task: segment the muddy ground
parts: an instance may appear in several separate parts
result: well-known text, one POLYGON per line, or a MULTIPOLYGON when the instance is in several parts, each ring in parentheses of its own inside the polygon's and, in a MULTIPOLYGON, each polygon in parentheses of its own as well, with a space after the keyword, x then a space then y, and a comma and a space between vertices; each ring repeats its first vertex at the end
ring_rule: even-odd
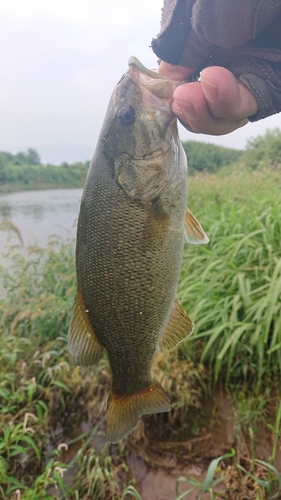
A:
MULTIPOLYGON (((242 428, 237 422, 237 416, 231 398, 220 391, 216 391, 215 395, 203 401, 199 412, 187 413, 185 423, 179 428, 171 427, 171 423, 162 415, 143 417, 137 428, 127 440, 118 445, 105 445, 103 423, 88 445, 100 452, 107 447, 106 453, 124 461, 128 465, 127 479, 132 477, 136 478, 136 487, 143 500, 174 500, 176 496, 176 482, 180 477, 191 478, 203 483, 209 465, 213 459, 235 449, 235 462, 231 459, 221 460, 216 477, 223 476, 224 480, 213 489, 220 495, 212 498, 225 498, 230 500, 265 499, 272 497, 264 494, 262 488, 257 493, 257 485, 255 481, 239 472, 235 464, 239 463, 247 470, 251 471, 260 479, 265 479, 268 471, 262 466, 251 469, 252 457, 267 461, 271 455, 273 444, 273 434, 266 422, 253 426, 254 438, 254 449, 249 436, 248 427, 242 428)), ((50 437, 50 451, 60 442, 68 442, 77 436, 90 430, 93 423, 83 421, 79 429, 72 430, 70 435, 61 427, 57 428, 50 437)), ((81 444, 78 440, 63 451, 62 460, 69 464, 73 460, 81 444)), ((277 447, 274 465, 281 473, 281 440, 277 447)), ((185 481, 179 481, 178 494, 190 489, 192 485, 185 481)), ((73 465, 67 472, 67 482, 71 485, 77 466, 73 465)), ((196 488, 185 497, 189 500, 198 499, 200 488, 196 488)), ((275 500, 281 499, 281 493, 276 488, 273 492, 275 500)), ((210 493, 204 493, 202 500, 211 499, 210 493)), ((268 419, 274 421, 274 415, 268 419)))

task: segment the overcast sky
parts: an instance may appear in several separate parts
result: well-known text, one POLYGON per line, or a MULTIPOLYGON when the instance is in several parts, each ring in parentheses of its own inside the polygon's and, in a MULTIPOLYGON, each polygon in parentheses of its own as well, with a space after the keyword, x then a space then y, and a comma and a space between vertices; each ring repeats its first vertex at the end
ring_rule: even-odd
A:
MULTIPOLYGON (((156 68, 156 58, 149 47, 151 40, 159 32, 162 0, 48 0, 5 0, 0 3, 0 46, 1 54, 0 77, 0 151, 19 152, 31 147, 37 149, 44 163, 54 163, 84 161, 92 157, 111 93, 120 76, 126 71, 129 55, 136 55, 147 67, 156 68)), ((264 133, 266 129, 280 126, 280 115, 275 115, 226 136, 215 137, 192 134, 181 128, 181 139, 186 140, 202 140, 230 147, 243 148, 248 138, 264 133)))

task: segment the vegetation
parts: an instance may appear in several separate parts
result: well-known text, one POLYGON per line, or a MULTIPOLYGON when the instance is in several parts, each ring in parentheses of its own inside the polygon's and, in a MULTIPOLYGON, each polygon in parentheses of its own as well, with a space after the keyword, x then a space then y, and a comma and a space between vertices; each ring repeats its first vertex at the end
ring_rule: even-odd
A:
POLYGON ((192 175, 199 172, 212 173, 218 172, 221 168, 228 166, 232 166, 239 161, 239 169, 242 163, 252 169, 262 169, 267 168, 276 169, 281 163, 281 133, 280 129, 276 128, 267 131, 263 136, 258 136, 247 141, 245 150, 240 150, 223 147, 196 141, 189 141, 183 142, 183 146, 187 155, 189 168, 189 174, 192 175))
POLYGON ((245 153, 244 158, 243 158, 246 164, 254 169, 267 167, 276 168, 281 164, 281 133, 280 129, 276 128, 267 131, 264 136, 258 136, 248 141, 245 153))
POLYGON ((58 166, 48 164, 44 166, 40 161, 40 157, 37 151, 33 149, 28 149, 27 153, 20 153, 13 155, 10 153, 0 152, 0 192, 4 192, 28 190, 52 188, 69 188, 82 187, 85 181, 86 175, 88 170, 89 162, 69 164, 65 162, 58 166))
POLYGON ((183 146, 188 159, 188 164, 189 174, 193 174, 196 172, 204 172, 215 173, 222 167, 236 163, 243 153, 243 151, 235 149, 218 146, 202 142, 194 141, 184 141, 183 146))
POLYGON ((172 410, 169 414, 147 415, 127 440, 112 446, 104 445, 104 404, 111 383, 106 358, 95 367, 81 368, 72 365, 68 357, 66 336, 75 290, 74 243, 62 244, 58 238, 51 238, 46 249, 35 246, 24 249, 21 245, 17 228, 7 224, 1 228, 10 231, 11 239, 2 260, 1 276, 0 316, 0 500, 39 500, 58 499, 81 500, 100 499, 147 500, 141 488, 141 475, 132 466, 131 457, 136 457, 144 467, 174 471, 176 462, 182 464, 171 500, 189 499, 195 492, 199 498, 238 500, 271 500, 280 498, 281 482, 280 448, 281 444, 281 407, 280 398, 281 350, 281 173, 280 162, 269 154, 251 163, 248 156, 241 157, 238 166, 221 168, 216 174, 198 173, 189 179, 189 207, 199 220, 210 239, 210 244, 200 246, 186 245, 178 293, 182 305, 197 324, 195 333, 175 350, 155 358, 154 373, 171 397, 172 410), (187 470, 190 463, 200 465, 204 477, 194 476, 187 470))
MULTIPOLYGON (((196 248, 186 247, 179 289, 179 297, 184 307, 191 311, 197 326, 197 332, 193 338, 198 338, 202 362, 213 368, 216 380, 222 369, 227 378, 247 379, 250 374, 259 383, 269 370, 271 375, 281 373, 281 257, 281 201, 280 197, 281 181, 280 170, 271 172, 258 171, 252 174, 242 170, 237 170, 227 176, 197 176, 190 181, 189 207, 198 217, 210 238, 210 245, 196 248)), ((193 351, 191 357, 198 355, 193 351)), ((193 342, 193 349, 198 344, 193 342)))

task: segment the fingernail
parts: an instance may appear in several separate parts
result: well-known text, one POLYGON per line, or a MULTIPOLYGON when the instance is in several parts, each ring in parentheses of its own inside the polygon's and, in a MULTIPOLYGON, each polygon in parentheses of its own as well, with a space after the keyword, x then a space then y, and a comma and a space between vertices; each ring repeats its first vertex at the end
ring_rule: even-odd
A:
POLYGON ((173 105, 173 109, 176 114, 180 114, 188 120, 193 120, 197 118, 197 116, 194 108, 192 104, 184 103, 181 101, 174 101, 173 105))
POLYGON ((206 79, 201 77, 201 83, 204 82, 204 93, 208 101, 213 102, 217 101, 218 95, 218 86, 211 83, 207 80, 206 79))

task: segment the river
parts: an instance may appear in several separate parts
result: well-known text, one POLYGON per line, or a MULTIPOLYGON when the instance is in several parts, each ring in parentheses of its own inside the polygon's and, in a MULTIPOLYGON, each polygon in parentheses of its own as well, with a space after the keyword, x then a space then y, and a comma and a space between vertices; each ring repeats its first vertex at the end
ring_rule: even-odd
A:
MULTIPOLYGON (((75 238, 76 226, 82 193, 82 189, 51 189, 45 190, 18 192, 6 194, 0 194, 0 222, 7 220, 11 222, 16 226, 20 233, 25 247, 32 243, 36 242, 43 247, 46 244, 49 237, 53 234, 59 235, 63 241, 75 238)), ((0 231, 0 247, 2 247, 7 237, 6 231, 0 231)))

